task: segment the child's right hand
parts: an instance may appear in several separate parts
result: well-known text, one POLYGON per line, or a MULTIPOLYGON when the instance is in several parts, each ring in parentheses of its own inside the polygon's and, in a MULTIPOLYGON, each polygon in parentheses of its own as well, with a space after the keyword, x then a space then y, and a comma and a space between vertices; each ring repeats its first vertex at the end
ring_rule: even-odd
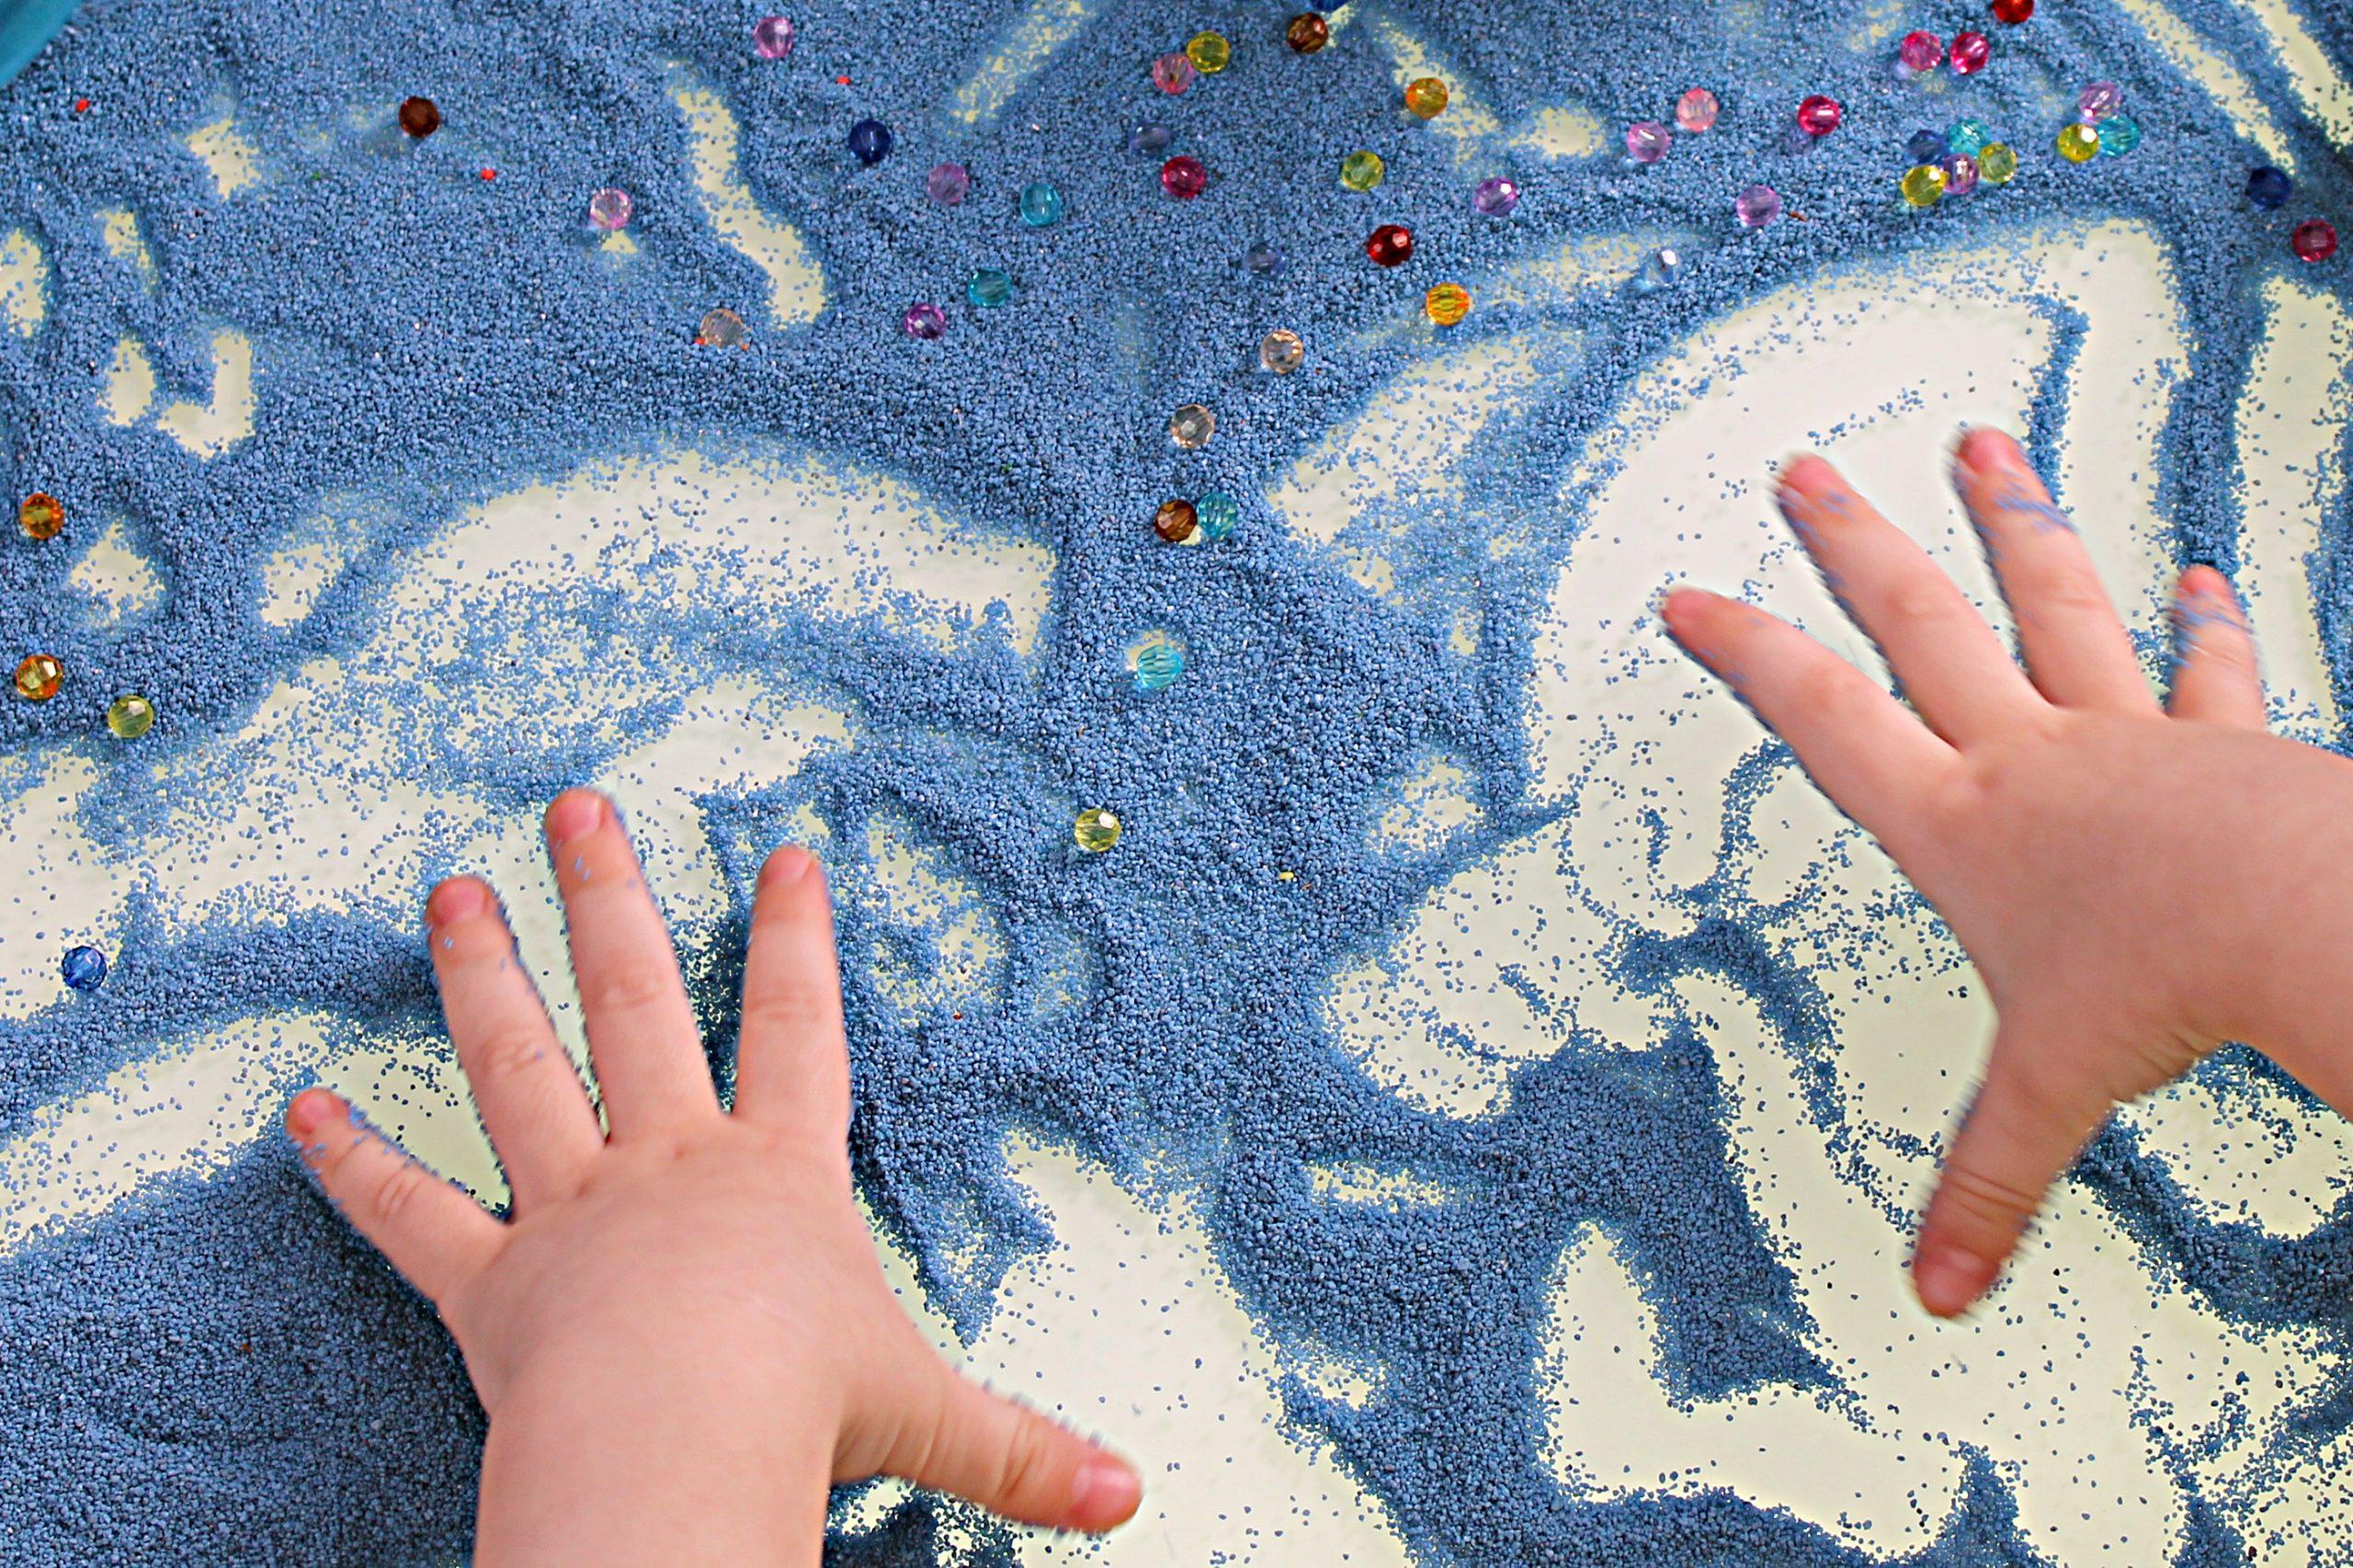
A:
POLYGON ((1883 519, 1822 459, 1800 458, 1781 474, 1781 507, 1835 596, 1881 648, 1913 710, 1813 640, 1758 608, 1694 589, 1676 590, 1662 606, 1670 631, 1790 744, 1818 786, 1877 839, 1945 918, 1982 973, 1999 1013, 1999 1029, 1975 1104, 1954 1140, 1915 1249, 1915 1286, 1931 1312, 1958 1313, 1989 1287, 2042 1197, 2112 1108, 2178 1076, 2225 1039, 2256 1044, 2340 1111, 2353 1107, 2353 1056, 2336 1031, 2353 983, 2353 900, 2335 873, 2353 852, 2353 763, 2267 734, 2251 637, 2226 580, 2208 567, 2183 574, 2175 613, 2183 653, 2167 711, 2158 707, 2083 544, 2007 436, 1977 430, 1957 449, 1955 479, 2015 616, 2026 670, 1920 548, 1883 519))

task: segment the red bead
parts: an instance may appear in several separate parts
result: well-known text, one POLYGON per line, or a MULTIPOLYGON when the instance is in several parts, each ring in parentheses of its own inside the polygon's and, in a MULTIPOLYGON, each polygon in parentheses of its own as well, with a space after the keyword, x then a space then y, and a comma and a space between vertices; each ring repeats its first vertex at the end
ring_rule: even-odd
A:
POLYGON ((1375 264, 1386 267, 1397 267, 1409 259, 1413 252, 1414 241, 1411 230, 1401 224, 1385 224, 1376 229, 1366 242, 1366 254, 1375 264))
POLYGON ((1843 109, 1838 102, 1824 95, 1813 95, 1803 99, 1797 111, 1797 123, 1803 131, 1813 137, 1826 136, 1839 127, 1843 109))
POLYGON ((1949 62, 1956 74, 1965 75, 1975 74, 1985 66, 1990 56, 1990 41, 1984 34, 1973 31, 1965 31, 1954 36, 1949 48, 1949 62))
POLYGON ((2333 226, 2324 220, 2312 219, 2300 223, 2292 233, 2291 246, 2295 255, 2305 263, 2317 263, 2328 259, 2337 250, 2337 235, 2333 226))
POLYGON ((1165 164, 1161 172, 1161 183, 1168 195, 1178 199, 1188 200, 1198 197, 1206 187, 1208 176, 1206 167, 1197 159, 1184 154, 1169 158, 1165 164))
POLYGON ((2023 24, 2033 15, 2035 0, 1992 0, 1991 10, 1996 20, 2008 25, 2023 24))

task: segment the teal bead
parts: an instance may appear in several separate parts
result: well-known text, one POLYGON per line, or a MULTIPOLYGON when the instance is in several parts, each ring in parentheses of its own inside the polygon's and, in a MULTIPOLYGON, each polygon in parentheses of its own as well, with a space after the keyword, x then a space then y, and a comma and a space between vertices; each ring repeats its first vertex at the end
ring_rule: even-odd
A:
POLYGON ((1126 651, 1126 664, 1135 688, 1145 693, 1162 691, 1176 683, 1183 675, 1186 659, 1185 643, 1173 633, 1154 628, 1141 634, 1130 643, 1126 651))
POLYGON ((1964 119, 1953 126, 1947 139, 1948 149, 1952 153, 1974 158, 1993 138, 1990 129, 1983 122, 1974 119, 1964 119))
POLYGON ((2120 156, 2132 151, 2141 142, 2142 131, 2136 121, 2128 116, 2120 113, 2109 116, 2099 123, 2099 153, 2104 156, 2120 156))
POLYGON ((1047 181, 1032 181, 1022 188, 1019 198, 1019 211, 1023 222, 1032 228, 1049 227, 1059 222, 1063 215, 1064 206, 1063 199, 1055 187, 1047 181))
POLYGON ((967 297, 973 306, 981 308, 997 308, 1008 303, 1013 294, 1013 284, 1009 275, 1000 269, 982 267, 973 273, 967 286, 967 297))
POLYGON ((1199 527, 1207 540, 1214 541, 1228 539, 1234 533, 1240 519, 1239 505, 1233 497, 1222 492, 1208 492, 1198 498, 1197 506, 1199 527))

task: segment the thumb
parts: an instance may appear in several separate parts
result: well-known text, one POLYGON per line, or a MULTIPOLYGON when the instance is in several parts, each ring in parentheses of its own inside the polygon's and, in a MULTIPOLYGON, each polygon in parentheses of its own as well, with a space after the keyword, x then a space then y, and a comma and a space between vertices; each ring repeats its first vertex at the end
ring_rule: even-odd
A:
POLYGON ((1939 1317, 1956 1316, 1990 1289, 2051 1184, 2068 1167, 2110 1108, 2109 1098, 2086 1076, 2063 1071, 2066 1042, 2053 1034, 2004 1024, 1998 1031, 1983 1084, 1955 1138, 1921 1227, 1912 1264, 1915 1287, 1926 1310, 1939 1317))
POLYGON ((1100 1533, 1124 1522, 1135 1513, 1142 1497, 1142 1481, 1127 1462, 1040 1415, 938 1364, 931 1420, 908 1422, 882 1469, 923 1486, 951 1493, 1018 1523, 1100 1533))

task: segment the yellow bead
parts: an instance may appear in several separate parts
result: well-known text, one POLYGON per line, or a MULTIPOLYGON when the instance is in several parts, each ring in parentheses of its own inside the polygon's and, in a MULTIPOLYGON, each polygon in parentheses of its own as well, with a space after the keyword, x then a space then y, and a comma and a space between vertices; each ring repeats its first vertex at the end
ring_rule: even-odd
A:
POLYGON ((2018 162, 2015 151, 2004 143, 1996 142, 1985 144, 1978 154, 1980 176, 1984 183, 1995 186, 2006 185, 2018 172, 2018 162))
POLYGON ((119 740, 135 740, 148 732, 156 718, 155 710, 146 698, 137 694, 126 694, 117 698, 109 706, 106 717, 108 729, 119 740))
POLYGON ((2080 122, 2073 122, 2062 129, 2056 139, 2057 151, 2070 162, 2080 163, 2089 161, 2097 154, 2099 148, 2099 133, 2093 126, 2080 122))
POLYGON ((1190 39, 1186 47, 1186 55, 1201 74, 1218 74, 1227 67, 1231 57, 1231 46, 1228 40, 1217 32, 1205 30, 1190 39))
POLYGON ((1472 307, 1472 297, 1466 289, 1456 283, 1448 282, 1432 286, 1425 295, 1425 310, 1429 318, 1439 326, 1452 326, 1466 318, 1472 307))
POLYGON ((1378 154, 1368 150, 1359 150, 1349 153, 1344 158, 1340 172, 1340 182, 1347 189, 1357 192, 1370 191, 1381 184, 1385 175, 1385 164, 1378 154))
POLYGON ((1078 813, 1074 825, 1074 836, 1080 847, 1091 853, 1101 853, 1114 847, 1121 835, 1121 824, 1115 813, 1104 807, 1090 807, 1078 813))
POLYGON ((24 658, 14 673, 14 687, 18 695, 28 700, 41 701, 52 698, 61 687, 63 674, 62 664, 53 656, 46 653, 35 653, 24 658))
POLYGON ((20 505, 19 520, 23 532, 35 540, 45 540, 55 538, 63 529, 64 517, 63 505, 48 494, 37 492, 28 496, 20 505))
POLYGON ((1901 182, 1901 192, 1905 201, 1916 208, 1924 209, 1934 206, 1943 194, 1946 182, 1943 171, 1934 165, 1920 165, 1904 174, 1901 182))
POLYGON ((1442 80, 1433 77, 1424 77, 1413 81, 1404 88, 1404 104, 1409 112, 1425 120, 1433 119, 1447 108, 1449 100, 1449 90, 1442 80))

